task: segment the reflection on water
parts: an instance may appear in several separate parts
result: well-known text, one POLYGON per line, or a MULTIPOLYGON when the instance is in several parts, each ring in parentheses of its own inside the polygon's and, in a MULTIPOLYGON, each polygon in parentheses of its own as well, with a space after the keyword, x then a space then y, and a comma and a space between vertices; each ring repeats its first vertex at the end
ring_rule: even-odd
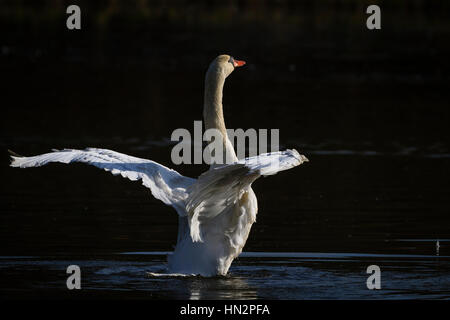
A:
POLYGON ((210 278, 192 278, 189 284, 190 300, 210 299, 255 299, 258 297, 256 288, 254 288, 243 278, 235 276, 224 276, 226 277, 210 278))
POLYGON ((67 292, 65 288, 66 275, 65 270, 71 264, 79 265, 82 271, 82 289, 79 296, 85 295, 91 298, 99 298, 114 292, 125 298, 166 299, 362 299, 411 299, 423 298, 450 299, 450 256, 442 257, 414 255, 390 255, 318 253, 285 253, 251 252, 242 255, 232 266, 228 276, 207 278, 198 276, 184 276, 167 274, 164 253, 145 252, 114 255, 97 258, 72 259, 60 257, 0 257, 0 269, 3 274, 8 274, 8 278, 2 278, 1 294, 7 297, 23 296, 40 297, 56 297, 67 292), (381 267, 381 290, 368 290, 366 286, 367 277, 366 268, 373 263, 381 267))

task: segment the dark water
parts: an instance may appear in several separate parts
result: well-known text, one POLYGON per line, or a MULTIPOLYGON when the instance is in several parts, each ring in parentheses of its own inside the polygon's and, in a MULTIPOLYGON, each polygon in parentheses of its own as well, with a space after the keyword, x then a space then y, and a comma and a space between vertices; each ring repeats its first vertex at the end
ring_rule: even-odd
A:
POLYGON ((38 257, 1 257, 1 269, 4 274, 8 274, 9 281, 2 281, 2 292, 7 292, 14 297, 21 296, 25 298, 40 296, 41 298, 63 296, 70 296, 65 286, 66 268, 73 264, 80 266, 82 273, 82 287, 80 293, 73 293, 71 297, 98 297, 119 296, 124 298, 167 299, 361 299, 450 299, 450 256, 402 255, 385 255, 338 253, 269 253, 252 252, 244 253, 235 263, 226 277, 207 278, 166 274, 165 253, 157 252, 142 252, 104 256, 92 258, 38 257), (368 290, 366 286, 367 275, 365 268, 374 263, 380 266, 382 275, 380 290, 368 290))
POLYGON ((348 254, 310 253, 244 253, 234 264, 228 276, 212 278, 190 277, 168 275, 165 266, 165 254, 148 252, 106 256, 89 259, 54 257, 1 257, 1 271, 9 274, 9 282, 3 281, 2 292, 7 291, 14 296, 30 297, 38 295, 42 297, 55 297, 59 294, 68 295, 65 286, 66 268, 73 264, 80 266, 82 273, 82 292, 79 296, 85 295, 98 298, 117 295, 128 298, 170 299, 357 299, 450 299, 450 263, 449 256, 348 254), (376 262, 382 270, 381 290, 368 290, 366 286, 367 275, 364 268, 376 262))
MULTIPOLYGON (((82 271, 82 290, 78 296, 91 298, 112 297, 156 299, 397 299, 450 299, 450 241, 448 207, 448 181, 439 175, 449 163, 448 157, 415 157, 400 155, 321 154, 312 151, 307 165, 255 182, 254 188, 259 200, 259 213, 242 256, 233 263, 228 276, 208 279, 200 277, 175 277, 167 275, 166 255, 175 243, 177 228, 176 213, 155 200, 140 185, 84 165, 56 165, 35 169, 2 169, 9 181, 9 188, 3 195, 5 206, 2 215, 2 255, 0 262, 2 295, 13 297, 70 297, 65 286, 67 266, 79 265, 82 271), (367 290, 368 265, 378 265, 381 270, 381 290, 367 290)), ((145 147, 146 152, 157 151, 154 147, 145 147)), ((168 153, 171 148, 161 147, 168 153)), ((195 176, 195 167, 190 173, 195 176)))
POLYGON ((449 34, 448 3, 443 1, 382 2, 383 29, 372 33, 365 28, 364 1, 327 1, 318 3, 312 1, 240 2, 223 4, 188 5, 182 1, 173 6, 156 2, 80 2, 84 16, 82 31, 76 33, 66 30, 64 2, 1 3, 0 72, 2 93, 0 127, 0 289, 2 297, 70 297, 65 286, 67 265, 76 264, 82 268, 82 296, 158 299, 257 299, 448 299, 450 295, 450 145, 449 34), (229 128, 279 128, 281 148, 296 148, 311 161, 299 167, 255 182, 253 187, 258 198, 259 213, 242 256, 234 262, 227 277, 214 278, 149 276, 149 272, 166 274, 165 256, 154 252, 171 252, 177 237, 177 219, 174 211, 153 198, 143 186, 81 164, 51 166, 24 170, 8 168, 7 148, 27 156, 57 148, 101 147, 157 161, 193 178, 208 168, 203 165, 172 165, 170 135, 175 128, 193 129, 193 121, 202 119, 203 77, 208 64, 218 53, 228 53, 247 61, 247 66, 233 73, 226 83, 224 97, 226 123, 229 128), (381 268, 381 290, 368 290, 366 268, 373 263, 381 268))

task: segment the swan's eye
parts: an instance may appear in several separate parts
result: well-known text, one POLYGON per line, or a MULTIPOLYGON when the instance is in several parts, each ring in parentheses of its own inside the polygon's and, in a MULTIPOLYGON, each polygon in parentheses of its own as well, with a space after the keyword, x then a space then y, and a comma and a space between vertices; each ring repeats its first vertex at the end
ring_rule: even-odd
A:
POLYGON ((228 62, 232 64, 234 66, 235 66, 235 62, 233 57, 230 57, 229 61, 228 62))

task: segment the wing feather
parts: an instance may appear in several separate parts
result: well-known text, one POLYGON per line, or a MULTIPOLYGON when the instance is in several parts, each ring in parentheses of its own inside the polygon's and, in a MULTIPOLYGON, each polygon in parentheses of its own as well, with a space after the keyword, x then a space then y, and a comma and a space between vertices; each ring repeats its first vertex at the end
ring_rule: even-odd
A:
POLYGON ((186 215, 185 204, 188 195, 186 191, 189 186, 193 184, 196 180, 181 175, 177 172, 153 161, 127 155, 107 149, 88 148, 84 150, 69 149, 59 150, 54 150, 53 152, 29 157, 11 156, 12 159, 11 166, 21 168, 42 166, 52 162, 58 162, 67 164, 75 162, 79 162, 88 164, 110 172, 114 175, 120 175, 133 181, 142 180, 142 184, 151 190, 151 192, 154 197, 175 208, 180 216, 186 215))
POLYGON ((195 184, 191 185, 188 191, 189 195, 187 202, 188 219, 190 227, 191 236, 194 241, 201 241, 200 224, 204 221, 215 217, 225 211, 226 208, 237 203, 255 180, 261 176, 266 176, 275 174, 280 171, 287 170, 308 161, 304 155, 300 155, 295 149, 276 152, 268 153, 253 157, 243 159, 231 164, 214 167, 201 175, 195 184))

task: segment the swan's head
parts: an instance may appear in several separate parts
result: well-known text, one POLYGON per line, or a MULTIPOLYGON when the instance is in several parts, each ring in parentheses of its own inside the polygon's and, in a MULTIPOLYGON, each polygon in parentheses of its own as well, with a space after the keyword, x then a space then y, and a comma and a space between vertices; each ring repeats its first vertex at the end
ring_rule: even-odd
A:
POLYGON ((209 68, 210 71, 213 71, 224 76, 225 78, 233 72, 235 68, 245 65, 246 62, 241 60, 234 59, 232 56, 223 54, 224 55, 219 55, 211 64, 209 68))

